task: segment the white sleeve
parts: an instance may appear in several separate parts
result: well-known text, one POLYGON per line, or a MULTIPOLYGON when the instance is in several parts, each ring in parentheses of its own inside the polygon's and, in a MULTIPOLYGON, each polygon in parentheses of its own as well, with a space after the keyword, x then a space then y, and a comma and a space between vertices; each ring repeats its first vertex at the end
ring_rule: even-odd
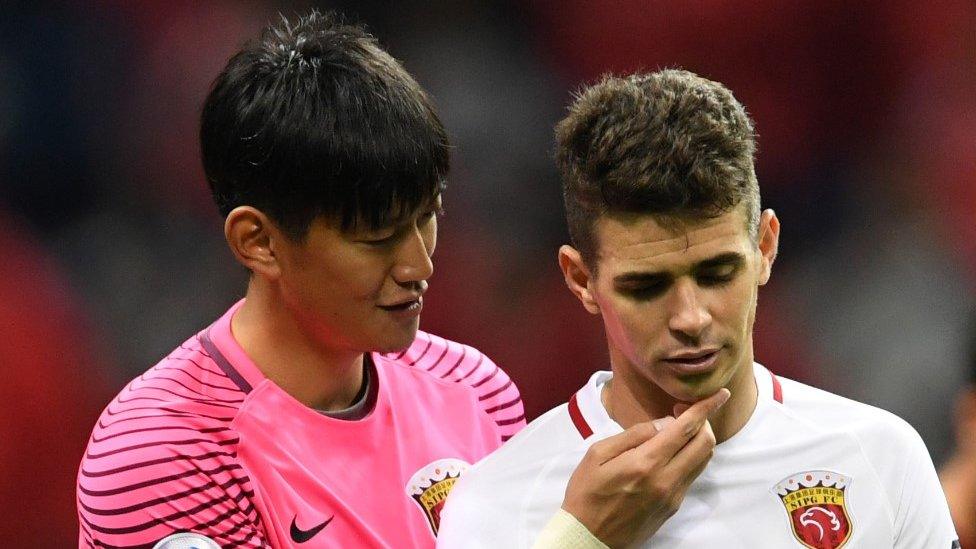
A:
POLYGON ((939 548, 948 549, 959 546, 955 543, 958 537, 952 523, 947 502, 932 461, 922 440, 914 429, 911 429, 911 439, 907 449, 905 476, 901 493, 895 513, 895 530, 894 549, 939 548))
POLYGON ((514 524, 504 525, 505 519, 499 516, 497 505, 481 497, 484 492, 470 485, 469 470, 451 490, 441 514, 441 518, 437 536, 437 547, 443 549, 495 549, 499 547, 515 547, 514 524))

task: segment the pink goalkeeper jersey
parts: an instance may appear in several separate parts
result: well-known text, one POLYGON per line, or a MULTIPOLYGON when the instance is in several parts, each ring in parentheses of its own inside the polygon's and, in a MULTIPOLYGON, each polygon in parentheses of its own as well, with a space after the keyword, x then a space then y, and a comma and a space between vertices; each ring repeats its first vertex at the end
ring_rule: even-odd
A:
POLYGON ((488 454, 526 425, 518 390, 503 371, 477 350, 420 331, 406 352, 386 355, 372 354, 373 369, 365 417, 354 420, 335 419, 303 405, 265 377, 231 335, 230 320, 241 301, 209 328, 191 338, 153 368, 129 384, 103 412, 93 432, 78 475, 79 547, 163 547, 160 541, 184 531, 208 537, 221 547, 433 547, 443 502, 457 477, 471 464, 488 454))

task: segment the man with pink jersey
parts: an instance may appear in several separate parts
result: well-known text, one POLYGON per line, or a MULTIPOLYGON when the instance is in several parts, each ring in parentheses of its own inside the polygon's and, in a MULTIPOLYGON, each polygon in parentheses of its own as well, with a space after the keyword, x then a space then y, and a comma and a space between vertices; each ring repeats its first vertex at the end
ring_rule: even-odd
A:
POLYGON ((433 547, 443 503, 457 477, 526 424, 519 393, 507 375, 476 349, 417 330, 432 263, 442 191, 449 164, 447 135, 423 91, 409 74, 360 28, 314 12, 293 24, 282 22, 233 57, 216 80, 204 106, 200 136, 205 170, 233 256, 251 272, 246 297, 130 384, 106 408, 93 431, 78 474, 79 547, 433 547))

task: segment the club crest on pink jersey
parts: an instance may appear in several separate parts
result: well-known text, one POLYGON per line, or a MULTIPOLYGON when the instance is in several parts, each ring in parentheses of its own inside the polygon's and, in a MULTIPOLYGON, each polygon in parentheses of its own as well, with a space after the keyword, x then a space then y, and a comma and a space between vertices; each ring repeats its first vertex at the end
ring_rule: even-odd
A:
POLYGON ((779 497, 787 513, 792 531, 797 540, 805 546, 812 549, 836 549, 845 545, 850 538, 853 530, 852 524, 845 502, 846 491, 852 482, 849 476, 830 471, 817 470, 796 473, 785 478, 770 490, 779 497))
POLYGON ((466 471, 470 465, 463 460, 452 458, 445 458, 430 463, 422 468, 412 475, 406 487, 406 492, 418 505, 425 515, 435 537, 439 528, 441 512, 449 494, 460 475, 466 471))

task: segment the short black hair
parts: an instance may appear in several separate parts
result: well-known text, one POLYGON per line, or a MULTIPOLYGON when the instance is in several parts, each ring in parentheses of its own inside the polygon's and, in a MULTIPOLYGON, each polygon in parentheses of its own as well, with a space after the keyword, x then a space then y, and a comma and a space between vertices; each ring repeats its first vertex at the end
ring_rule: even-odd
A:
POLYGON ((200 134, 204 170, 215 201, 222 217, 240 205, 250 205, 264 212, 292 238, 302 241, 314 219, 323 215, 335 220, 343 231, 364 225, 371 230, 397 223, 434 200, 443 189, 449 166, 449 143, 443 126, 421 86, 360 26, 344 22, 337 14, 313 11, 293 24, 286 19, 265 29, 259 40, 249 42, 233 57, 215 81, 203 107, 200 134))

